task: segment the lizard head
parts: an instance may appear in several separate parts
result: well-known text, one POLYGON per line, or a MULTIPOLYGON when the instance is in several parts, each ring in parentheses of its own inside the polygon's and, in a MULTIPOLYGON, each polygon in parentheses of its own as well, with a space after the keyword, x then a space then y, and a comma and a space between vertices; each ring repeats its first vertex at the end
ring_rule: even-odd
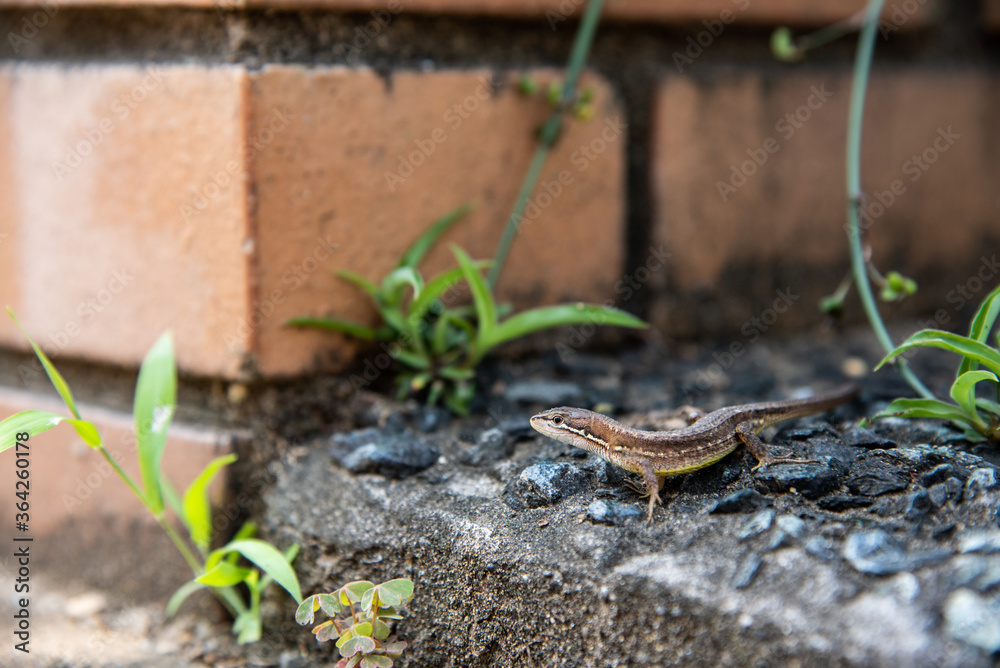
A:
POLYGON ((559 407, 550 409, 535 415, 530 420, 531 426, 537 431, 545 435, 565 443, 594 452, 601 453, 607 444, 593 434, 591 429, 594 413, 586 409, 567 407, 559 407))

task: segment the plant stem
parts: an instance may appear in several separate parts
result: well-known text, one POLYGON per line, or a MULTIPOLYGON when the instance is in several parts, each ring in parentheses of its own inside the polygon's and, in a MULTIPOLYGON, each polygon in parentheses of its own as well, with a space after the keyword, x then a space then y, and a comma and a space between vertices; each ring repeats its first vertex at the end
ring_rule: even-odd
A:
MULTIPOLYGON (((864 24, 860 33, 854 69, 847 133, 847 203, 848 235, 850 244, 852 265, 859 296, 874 333, 887 354, 896 348, 882 321, 872 293, 861 243, 859 213, 862 197, 860 174, 860 150, 865 96, 874 47, 876 31, 884 0, 870 0, 864 24)), ((935 398, 933 394, 908 367, 905 360, 897 358, 895 364, 901 375, 916 392, 926 398, 935 398)))
POLYGON ((157 521, 165 531, 187 562, 196 576, 200 576, 203 570, 202 565, 189 548, 167 519, 163 513, 158 513, 154 515, 157 521))
POLYGON ((117 474, 135 494, 144 505, 146 505, 146 500, 143 493, 106 449, 104 448, 103 444, 98 444, 97 449, 103 458, 110 464, 117 474))
POLYGON ((588 0, 588 4, 578 29, 567 66, 566 79, 564 83, 559 104, 541 129, 539 145, 526 175, 512 212, 509 217, 487 278, 490 289, 494 289, 531 194, 535 187, 548 153, 559 136, 564 115, 574 99, 580 72, 587 58, 595 34, 603 0, 588 0))

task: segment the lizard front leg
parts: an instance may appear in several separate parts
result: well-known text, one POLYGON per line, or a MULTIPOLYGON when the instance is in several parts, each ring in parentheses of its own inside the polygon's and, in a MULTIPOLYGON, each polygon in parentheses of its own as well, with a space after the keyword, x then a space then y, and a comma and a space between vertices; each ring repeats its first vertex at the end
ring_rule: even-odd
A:
POLYGON ((753 430, 749 422, 743 422, 736 428, 736 432, 741 441, 747 446, 750 451, 758 460, 757 466, 753 467, 752 472, 772 464, 783 463, 793 464, 818 463, 816 459, 802 459, 787 457, 774 457, 769 451, 766 445, 753 430))

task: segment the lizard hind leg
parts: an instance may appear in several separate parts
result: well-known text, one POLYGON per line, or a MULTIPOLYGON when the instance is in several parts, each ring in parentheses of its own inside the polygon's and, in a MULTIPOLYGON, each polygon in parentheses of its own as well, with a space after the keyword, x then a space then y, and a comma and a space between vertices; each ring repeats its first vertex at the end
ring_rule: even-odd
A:
POLYGON ((643 477, 646 489, 649 496, 649 500, 647 518, 647 522, 651 523, 654 508, 656 504, 660 502, 659 491, 663 484, 666 476, 658 476, 655 471, 652 464, 647 459, 641 459, 639 464, 643 477))
POLYGON ((801 459, 789 457, 776 457, 772 455, 766 445, 752 429, 748 423, 743 423, 737 427, 736 432, 740 439, 757 459, 759 463, 751 469, 755 471, 773 464, 785 463, 790 464, 818 463, 816 459, 801 459))

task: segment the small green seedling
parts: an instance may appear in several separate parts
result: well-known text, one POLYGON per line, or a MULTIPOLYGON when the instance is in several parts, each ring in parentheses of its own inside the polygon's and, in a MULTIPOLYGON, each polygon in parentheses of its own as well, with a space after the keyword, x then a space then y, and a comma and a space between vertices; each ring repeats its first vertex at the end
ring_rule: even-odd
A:
MULTIPOLYGON (((925 398, 897 399, 871 418, 868 422, 889 416, 935 418, 948 420, 958 426, 970 441, 1000 440, 1000 351, 987 345, 988 339, 1000 311, 1000 287, 996 287, 984 300, 972 322, 968 337, 940 330, 926 329, 915 333, 883 359, 876 369, 888 363, 909 350, 921 347, 934 347, 957 353, 962 356, 950 394, 955 403, 925 398), (978 397, 975 389, 981 384, 988 385, 990 398, 978 397)), ((1000 349, 1000 334, 996 340, 1000 349)))
POLYGON ((256 528, 251 524, 244 525, 230 543, 211 552, 212 534, 211 508, 207 490, 214 477, 225 466, 237 460, 234 454, 213 459, 189 486, 181 498, 161 469, 168 428, 175 414, 177 375, 172 339, 169 333, 163 334, 148 352, 140 368, 134 399, 135 433, 142 487, 133 481, 106 449, 94 424, 82 419, 67 383, 39 346, 25 332, 9 307, 8 313, 28 340, 56 390, 73 417, 35 410, 20 412, 0 422, 0 452, 13 446, 18 433, 39 434, 63 422, 70 424, 84 441, 102 456, 157 520, 190 566, 196 577, 177 591, 168 603, 167 612, 171 616, 192 592, 209 587, 234 617, 233 631, 240 643, 253 642, 261 638, 260 593, 273 579, 297 601, 301 601, 299 582, 290 565, 299 550, 296 544, 283 553, 264 541, 253 538, 256 528), (176 531, 166 513, 168 506, 180 518, 188 533, 189 540, 185 541, 176 531), (250 591, 249 607, 235 587, 242 582, 250 591), (258 567, 241 567, 239 561, 241 556, 258 567))
POLYGON ((341 657, 336 668, 390 668, 408 645, 390 635, 390 629, 385 620, 395 620, 403 618, 397 611, 413 598, 414 585, 410 579, 394 579, 378 585, 368 581, 351 582, 332 592, 308 597, 297 608, 295 618, 300 625, 313 624, 315 612, 320 609, 331 619, 312 628, 318 643, 335 639, 341 657))
POLYGON ((555 327, 580 324, 601 324, 637 328, 647 325, 632 315, 614 308, 587 304, 567 304, 531 309, 502 319, 509 309, 495 302, 491 289, 481 273, 491 262, 473 260, 457 246, 450 248, 459 265, 426 281, 416 268, 442 234, 471 209, 465 205, 439 219, 406 251, 393 270, 378 285, 352 272, 340 271, 339 276, 355 284, 370 295, 383 321, 382 325, 372 328, 359 323, 331 317, 322 318, 302 317, 291 319, 286 325, 319 328, 339 332, 359 339, 389 341, 387 350, 401 368, 396 378, 400 398, 427 390, 427 403, 434 405, 440 400, 455 414, 467 415, 474 392, 475 368, 489 351, 501 344, 537 331, 555 327), (471 293, 473 305, 458 303, 460 292, 455 288, 464 281, 471 293))

